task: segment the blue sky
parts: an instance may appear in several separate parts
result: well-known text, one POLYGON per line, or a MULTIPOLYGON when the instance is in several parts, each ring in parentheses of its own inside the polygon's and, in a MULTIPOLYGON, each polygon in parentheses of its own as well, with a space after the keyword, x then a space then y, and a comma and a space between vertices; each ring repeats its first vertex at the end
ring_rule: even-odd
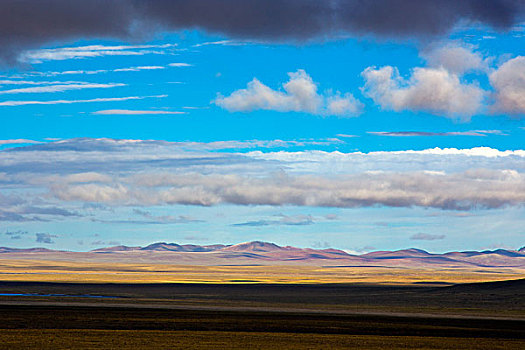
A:
POLYGON ((425 38, 383 38, 348 34, 323 40, 280 42, 213 33, 192 29, 160 31, 142 40, 118 40, 89 36, 51 41, 17 51, 17 62, 4 64, 0 76, 0 246, 23 247, 37 246, 84 251, 113 244, 145 245, 155 241, 207 244, 263 240, 285 245, 340 248, 355 252, 416 247, 438 252, 456 250, 506 248, 517 249, 525 244, 525 122, 525 26, 519 23, 501 31, 482 25, 456 26, 446 34, 425 38))

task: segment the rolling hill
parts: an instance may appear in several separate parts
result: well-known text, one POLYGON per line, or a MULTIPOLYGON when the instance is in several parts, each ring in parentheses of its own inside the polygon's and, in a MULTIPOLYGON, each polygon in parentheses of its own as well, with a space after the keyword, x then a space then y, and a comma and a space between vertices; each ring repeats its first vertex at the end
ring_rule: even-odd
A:
POLYGON ((428 268, 467 268, 510 267, 525 268, 525 250, 507 250, 503 249, 479 251, 450 252, 442 254, 437 254, 414 248, 392 251, 377 251, 359 255, 353 255, 339 249, 319 249, 282 246, 273 243, 258 241, 253 241, 232 245, 215 244, 211 245, 200 245, 159 242, 142 247, 121 245, 96 249, 89 252, 74 252, 58 251, 45 248, 33 248, 25 249, 0 247, 0 256, 6 258, 14 257, 31 258, 37 257, 43 259, 47 257, 70 259, 76 256, 95 261, 127 260, 132 261, 136 259, 143 261, 163 261, 173 263, 193 263, 198 264, 202 262, 209 264, 264 264, 274 262, 291 262, 343 266, 386 266, 428 268))

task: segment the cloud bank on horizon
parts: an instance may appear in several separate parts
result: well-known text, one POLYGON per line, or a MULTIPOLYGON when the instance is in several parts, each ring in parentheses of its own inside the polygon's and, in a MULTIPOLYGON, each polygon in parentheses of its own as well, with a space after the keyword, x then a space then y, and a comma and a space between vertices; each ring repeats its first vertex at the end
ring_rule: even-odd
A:
POLYGON ((408 38, 445 34, 458 25, 466 24, 481 24, 500 30, 506 30, 525 18, 525 4, 523 0, 463 1, 445 0, 437 2, 432 0, 382 0, 378 1, 334 0, 323 1, 309 0, 253 0, 249 1, 239 0, 180 0, 176 1, 162 0, 117 0, 108 2, 103 0, 82 1, 78 0, 5 0, 0 3, 0 56, 7 62, 15 61, 22 50, 39 47, 50 42, 90 38, 111 38, 136 39, 150 35, 157 31, 176 30, 192 28, 225 35, 234 38, 245 38, 269 41, 300 41, 312 39, 324 39, 344 35, 367 35, 408 38))
MULTIPOLYGON (((13 189, 24 189, 26 200, 18 196, 3 196, 4 200, 14 200, 13 208, 26 208, 26 204, 20 204, 14 199, 19 198, 24 203, 31 203, 26 197, 45 198, 56 206, 66 206, 70 203, 101 203, 118 206, 159 206, 179 204, 185 205, 212 206, 220 204, 356 208, 376 206, 399 207, 422 207, 452 210, 492 209, 525 204, 525 178, 522 167, 525 151, 503 152, 488 148, 466 149, 433 149, 418 151, 351 153, 312 151, 306 152, 268 152, 254 151, 245 153, 206 151, 207 145, 157 141, 94 139, 73 139, 8 149, 0 160, 0 183, 13 189)), ((69 212, 31 210, 27 214, 74 215, 69 212)), ((7 210, 7 204, 3 208, 4 217, 12 219, 14 215, 24 215, 20 210, 7 210)))

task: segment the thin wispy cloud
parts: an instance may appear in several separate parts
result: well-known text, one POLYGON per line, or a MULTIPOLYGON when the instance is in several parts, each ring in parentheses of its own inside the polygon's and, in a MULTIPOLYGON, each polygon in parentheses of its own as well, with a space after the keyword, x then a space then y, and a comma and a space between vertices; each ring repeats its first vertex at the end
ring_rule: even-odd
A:
POLYGON ((150 54, 165 54, 171 52, 168 50, 172 50, 178 45, 172 44, 164 44, 162 45, 117 45, 113 46, 99 45, 95 45, 46 49, 34 50, 25 52, 20 55, 19 60, 23 62, 27 62, 35 64, 44 62, 45 61, 51 61, 75 59, 81 59, 108 56, 140 56, 150 54))
POLYGON ((37 141, 28 139, 9 139, 7 140, 0 140, 0 146, 5 145, 28 144, 35 144, 42 143, 41 141, 37 141))
POLYGON ((133 100, 138 100, 150 98, 163 98, 168 96, 166 95, 158 95, 154 96, 132 96, 124 97, 104 98, 100 98, 80 100, 63 100, 41 101, 6 101, 0 102, 0 106, 13 106, 36 105, 53 105, 64 104, 87 103, 110 102, 115 102, 133 100))
POLYGON ((149 220, 142 223, 151 224, 181 224, 196 223, 203 222, 202 220, 196 219, 190 216, 186 215, 176 215, 178 216, 170 215, 154 215, 150 212, 145 210, 138 209, 134 209, 132 213, 145 218, 149 220))
POLYGON ((6 90, 0 90, 0 94, 13 94, 36 93, 51 93, 69 91, 75 90, 92 89, 106 89, 110 88, 126 86, 126 84, 118 83, 101 84, 97 83, 80 83, 78 84, 61 84, 40 86, 34 87, 22 88, 6 90))
POLYGON ((127 67, 111 69, 87 70, 77 70, 61 71, 39 72, 35 72, 27 73, 27 75, 32 76, 48 76, 48 77, 64 75, 92 75, 108 73, 123 72, 136 72, 143 71, 162 70, 167 68, 164 66, 134 66, 130 67, 127 67))
POLYGON ((163 66, 138 66, 136 67, 120 68, 112 70, 112 72, 136 72, 146 70, 146 71, 155 70, 161 70, 166 68, 163 66))
POLYGON ((193 45, 193 47, 213 46, 243 46, 249 44, 246 42, 230 40, 221 40, 219 41, 213 41, 205 42, 193 45))
POLYGON ((441 240, 445 239, 446 236, 442 234, 434 234, 422 233, 418 233, 411 236, 410 237, 411 240, 424 240, 428 241, 441 240))
POLYGON ((499 130, 470 130, 468 131, 439 132, 412 131, 402 131, 388 132, 384 131, 378 132, 366 132, 369 134, 378 136, 399 137, 416 137, 439 136, 473 136, 484 137, 490 135, 508 135, 503 132, 499 130))
POLYGON ((168 64, 168 66, 173 67, 190 67, 194 65, 187 63, 179 62, 177 63, 172 63, 168 64))
POLYGON ((298 226, 311 225, 315 223, 314 218, 310 215, 295 215, 291 216, 280 214, 276 215, 277 219, 272 219, 252 221, 234 224, 231 226, 236 226, 241 227, 246 226, 250 227, 273 226, 287 225, 290 226, 298 226))
POLYGON ((73 81, 44 81, 24 80, 0 80, 0 85, 46 85, 67 84, 80 84, 83 82, 73 81))
POLYGON ((187 114, 187 112, 175 111, 148 110, 134 110, 114 109, 109 110, 102 110, 91 113, 97 115, 176 115, 187 114))

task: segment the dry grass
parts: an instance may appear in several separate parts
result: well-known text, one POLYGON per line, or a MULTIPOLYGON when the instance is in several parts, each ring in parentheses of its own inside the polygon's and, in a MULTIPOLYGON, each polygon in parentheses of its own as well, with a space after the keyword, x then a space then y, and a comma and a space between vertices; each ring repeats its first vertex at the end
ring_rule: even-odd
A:
POLYGON ((401 284, 419 282, 443 282, 454 283, 495 281, 522 278, 524 271, 510 268, 495 268, 480 270, 460 268, 414 268, 392 267, 328 267, 291 265, 241 266, 205 266, 140 263, 105 263, 18 259, 0 259, 0 280, 5 281, 77 282, 90 283, 172 283, 176 282, 191 283, 353 283, 376 283, 401 284))
POLYGON ((0 330, 1 347, 7 349, 164 349, 492 349, 522 349, 525 345, 523 341, 513 340, 447 337, 438 337, 358 335, 324 334, 265 333, 255 332, 173 331, 117 330, 108 331, 102 330, 0 330))

